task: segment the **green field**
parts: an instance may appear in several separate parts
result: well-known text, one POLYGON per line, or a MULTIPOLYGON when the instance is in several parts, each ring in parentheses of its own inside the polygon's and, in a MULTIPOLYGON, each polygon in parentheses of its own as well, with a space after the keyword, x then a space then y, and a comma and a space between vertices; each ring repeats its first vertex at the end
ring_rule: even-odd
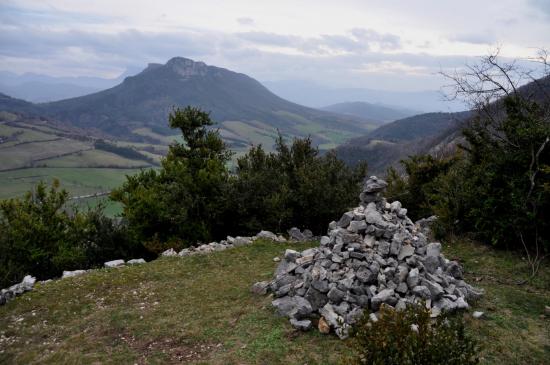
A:
MULTIPOLYGON (((69 155, 43 160, 39 164, 45 167, 79 167, 83 168, 92 167, 102 167, 131 168, 149 167, 151 164, 142 160, 135 160, 126 158, 110 152, 99 150, 87 150, 69 155)), ((156 156, 152 154, 148 154, 151 156, 156 156)))
MULTIPOLYGON (((108 191, 121 185, 125 180, 125 176, 136 173, 141 168, 152 168, 151 161, 145 161, 147 157, 159 162, 162 154, 166 152, 168 146, 144 144, 116 144, 120 146, 135 148, 144 155, 144 160, 133 160, 111 152, 94 149, 94 140, 81 137, 74 139, 63 137, 74 132, 70 129, 64 130, 41 121, 30 122, 1 114, 5 123, 0 122, 0 199, 19 197, 34 188, 39 181, 51 183, 54 178, 60 180, 62 188, 66 189, 72 197, 108 191)), ((82 209, 102 203, 105 207, 108 215, 112 216, 120 212, 120 206, 103 197, 95 197, 70 201, 69 205, 75 205, 82 209)))
MULTIPOLYGON (((319 242, 284 244, 260 240, 253 244, 207 255, 178 258, 161 258, 145 265, 112 269, 103 269, 81 276, 39 285, 31 292, 19 297, 0 308, 0 347, 6 344, 0 352, 0 363, 11 364, 297 364, 338 364, 344 354, 349 354, 348 341, 339 341, 335 335, 321 335, 318 331, 302 332, 292 329, 287 319, 276 316, 270 303, 273 298, 253 296, 249 289, 254 282, 271 279, 276 265, 273 258, 284 254, 286 248, 302 250, 319 242)), ((458 259, 464 264, 467 281, 485 289, 486 293, 464 316, 468 332, 481 342, 481 364, 547 364, 550 357, 550 318, 541 316, 550 300, 550 270, 545 266, 536 280, 520 287, 516 282, 530 275, 526 263, 514 253, 500 252, 478 244, 458 241, 445 244, 443 251, 448 258, 458 259), (473 319, 470 313, 479 309, 486 314, 483 319, 473 319)))
POLYGON ((102 191, 108 191, 122 184, 125 180, 126 175, 135 174, 139 169, 90 168, 89 168, 30 168, 4 172, 0 172, 0 199, 24 195, 24 193, 30 190, 40 181, 50 182, 55 178, 61 181, 61 186, 67 190, 73 196, 84 195, 102 191))

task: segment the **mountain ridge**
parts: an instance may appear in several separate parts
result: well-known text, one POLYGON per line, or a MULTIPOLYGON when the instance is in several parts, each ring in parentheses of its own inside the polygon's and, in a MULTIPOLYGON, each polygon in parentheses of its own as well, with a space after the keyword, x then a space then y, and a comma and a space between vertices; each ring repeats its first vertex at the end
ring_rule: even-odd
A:
POLYGON ((356 117, 310 108, 290 102, 274 94, 256 80, 244 74, 181 57, 174 57, 163 65, 152 63, 136 75, 127 77, 119 84, 111 88, 87 95, 48 103, 35 104, 35 109, 48 117, 71 123, 80 128, 95 128, 116 137, 137 140, 143 139, 143 128, 154 129, 156 133, 167 135, 173 132, 167 127, 167 117, 172 108, 193 105, 210 112, 226 139, 238 146, 263 143, 272 145, 278 132, 287 137, 304 137, 309 135, 317 145, 332 146, 358 133, 363 133, 373 128, 374 124, 356 117))

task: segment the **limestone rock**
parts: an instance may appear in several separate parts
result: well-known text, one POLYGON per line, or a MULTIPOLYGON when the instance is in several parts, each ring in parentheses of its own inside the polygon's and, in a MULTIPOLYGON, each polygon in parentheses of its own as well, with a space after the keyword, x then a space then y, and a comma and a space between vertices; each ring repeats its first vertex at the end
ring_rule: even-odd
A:
MULTIPOLYGON (((109 268, 114 268, 122 266, 125 264, 125 261, 121 259, 117 259, 119 260, 115 260, 109 261, 104 263, 104 267, 109 268)), ((175 254, 175 251, 174 252, 175 254)))
POLYGON ((171 248, 167 250, 163 252, 162 252, 161 256, 168 257, 170 257, 177 256, 177 255, 176 251, 172 248, 171 248))
POLYGON ((263 295, 267 294, 268 289, 269 285, 269 282, 263 281, 262 281, 254 284, 253 285, 251 288, 251 292, 258 295, 263 295))
POLYGON ((62 275, 62 279, 72 277, 78 276, 86 273, 88 271, 84 270, 75 270, 73 271, 63 271, 62 275))
POLYGON ((272 305, 276 308, 278 313, 282 316, 299 319, 305 317, 310 314, 313 310, 310 303, 305 299, 299 296, 290 297, 289 295, 284 297, 273 300, 272 305))
POLYGON ((127 262, 127 264, 131 265, 142 264, 146 263, 147 262, 143 259, 141 258, 139 259, 132 259, 127 262))
POLYGON ((303 331, 307 331, 311 329, 312 325, 312 322, 309 320, 299 320, 292 318, 290 320, 291 325, 295 328, 303 331))

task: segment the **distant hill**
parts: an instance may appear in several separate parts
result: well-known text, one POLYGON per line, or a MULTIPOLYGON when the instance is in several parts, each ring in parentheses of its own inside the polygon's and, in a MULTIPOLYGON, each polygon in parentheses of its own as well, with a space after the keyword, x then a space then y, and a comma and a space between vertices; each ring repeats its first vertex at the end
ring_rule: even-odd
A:
POLYGON ((245 75, 176 56, 165 64, 151 64, 139 74, 127 78, 120 84, 110 89, 84 96, 38 105, 38 109, 47 116, 85 128, 94 128, 118 138, 137 141, 142 140, 150 142, 162 140, 164 136, 176 133, 167 127, 167 116, 173 107, 192 105, 200 107, 210 112, 223 137, 234 148, 246 148, 251 144, 261 143, 270 149, 279 130, 284 136, 311 136, 315 144, 325 149, 331 148, 358 133, 364 134, 375 125, 353 116, 345 116, 306 107, 286 101, 272 93, 257 81, 245 75))
POLYGON ((468 107, 457 101, 452 101, 446 100, 439 90, 412 91, 388 90, 381 90, 366 88, 342 88, 330 87, 306 80, 283 80, 281 81, 264 81, 263 84, 270 90, 280 96, 288 100, 304 105, 317 108, 321 108, 327 105, 352 101, 359 101, 385 105, 389 105, 421 112, 453 112, 466 110, 468 107))
POLYGON ((404 108, 393 107, 365 102, 358 101, 356 102, 349 102, 333 104, 320 109, 342 114, 351 115, 381 124, 383 124, 414 115, 419 114, 418 111, 403 109, 404 108))
POLYGON ((0 111, 4 111, 20 113, 29 114, 33 114, 38 112, 38 108, 34 104, 24 100, 15 98, 5 94, 0 93, 0 111))
POLYGON ((85 95, 112 87, 122 82, 125 77, 135 73, 128 70, 121 75, 115 78, 87 77, 82 76, 78 77, 58 77, 31 73, 17 74, 0 70, 0 92, 18 98, 33 102, 44 102, 55 101, 85 95))
POLYGON ((366 161, 369 166, 369 171, 380 174, 384 173, 388 166, 399 164, 397 163, 408 156, 427 152, 437 145, 440 145, 440 150, 444 149, 444 145, 451 143, 458 136, 463 125, 473 113, 470 112, 460 112, 456 113, 426 113, 403 119, 384 125, 363 136, 351 139, 344 144, 336 148, 337 155, 349 164, 354 165, 361 161, 366 161))
POLYGON ((0 91, 1 91, 15 97, 27 100, 33 102, 49 102, 88 94, 99 91, 99 89, 63 83, 53 84, 36 81, 13 85, 6 85, 0 84, 0 91))
MULTIPOLYGON (((427 153, 435 155, 447 154, 449 151, 453 151, 457 144, 463 142, 462 128, 474 115, 473 111, 451 113, 426 113, 403 119, 381 126, 363 136, 351 139, 336 148, 337 155, 349 164, 353 165, 365 160, 369 165, 369 172, 383 174, 387 168, 392 165, 396 166, 400 160, 412 155, 427 153)), ((521 87, 518 91, 525 97, 535 101, 548 108, 550 92, 550 77, 546 77, 527 84, 521 87)), ((498 100, 490 105, 495 111, 494 115, 502 115, 502 100, 498 100)))
POLYGON ((428 138, 433 137, 454 126, 465 120, 471 113, 469 112, 458 112, 456 113, 425 113, 402 119, 384 125, 374 130, 364 137, 360 137, 350 141, 351 144, 356 144, 365 138, 372 139, 377 139, 395 142, 400 141, 408 141, 421 138, 428 138))

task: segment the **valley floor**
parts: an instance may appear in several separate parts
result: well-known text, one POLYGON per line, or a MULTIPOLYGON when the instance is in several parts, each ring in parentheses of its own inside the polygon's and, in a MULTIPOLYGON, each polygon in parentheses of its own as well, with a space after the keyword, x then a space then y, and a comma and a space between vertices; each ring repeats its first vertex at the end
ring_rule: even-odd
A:
MULTIPOLYGON (((306 333, 296 332, 284 318, 276 317, 270 305, 270 297, 256 297, 248 291, 254 282, 271 279, 276 265, 272 258, 282 255, 286 248, 302 249, 319 244, 282 244, 259 240, 252 245, 207 255, 182 258, 163 258, 141 266, 97 270, 84 276, 60 280, 36 286, 34 290, 0 307, 0 363, 13 364, 155 364, 178 363, 217 364, 335 364, 348 351, 345 341, 313 331, 306 333)), ((489 364, 544 364, 550 357, 550 317, 543 318, 544 306, 550 304, 550 268, 544 267, 536 280, 521 287, 515 283, 528 274, 527 265, 518 255, 501 252, 463 240, 444 245, 444 253, 448 259, 459 259, 465 266, 467 281, 486 290, 486 294, 472 309, 485 312, 485 318, 476 320, 465 314, 469 330, 483 345, 482 362, 489 364)))

